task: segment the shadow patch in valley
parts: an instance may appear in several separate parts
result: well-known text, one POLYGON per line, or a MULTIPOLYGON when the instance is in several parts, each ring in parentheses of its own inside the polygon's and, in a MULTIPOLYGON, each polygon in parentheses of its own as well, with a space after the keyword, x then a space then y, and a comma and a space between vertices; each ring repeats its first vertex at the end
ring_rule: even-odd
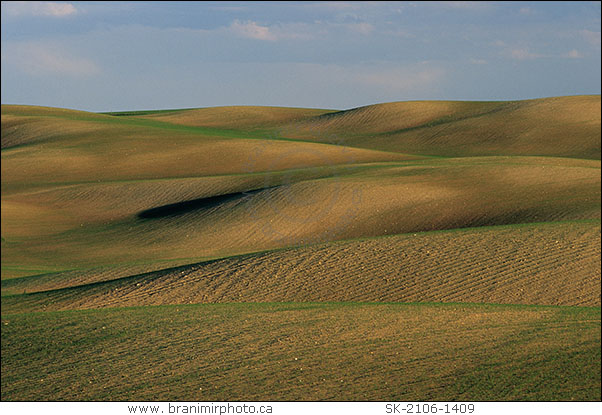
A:
POLYGON ((279 186, 272 186, 248 191, 231 193, 221 195, 202 198, 185 201, 161 206, 142 211, 137 214, 137 218, 142 219, 154 219, 177 216, 194 211, 207 209, 215 207, 225 203, 241 199, 264 190, 272 189, 279 186))

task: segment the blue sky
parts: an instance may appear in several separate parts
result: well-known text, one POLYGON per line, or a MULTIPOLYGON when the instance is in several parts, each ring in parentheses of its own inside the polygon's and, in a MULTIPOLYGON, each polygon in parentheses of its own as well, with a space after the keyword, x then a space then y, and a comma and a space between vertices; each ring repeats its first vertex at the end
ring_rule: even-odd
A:
POLYGON ((41 105, 96 111, 202 107, 228 105, 264 105, 344 109, 381 102, 416 100, 500 100, 601 93, 600 2, 455 2, 1 2, 1 103, 41 105))

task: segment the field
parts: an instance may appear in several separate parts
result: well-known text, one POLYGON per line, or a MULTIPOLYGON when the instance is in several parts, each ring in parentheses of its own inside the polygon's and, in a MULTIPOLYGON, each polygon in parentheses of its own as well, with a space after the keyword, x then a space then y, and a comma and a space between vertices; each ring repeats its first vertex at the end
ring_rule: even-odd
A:
POLYGON ((601 400, 600 95, 499 102, 400 102, 374 105, 345 111, 270 107, 221 107, 179 110, 96 113, 45 107, 2 105, 2 400, 254 400, 601 400))
POLYGON ((577 400, 600 399, 600 367, 591 364, 600 360, 600 309, 588 307, 548 307, 452 304, 326 303, 229 303, 19 314, 2 317, 3 378, 2 399, 17 397, 28 400, 183 400, 187 401, 262 400, 268 397, 275 400, 577 400))

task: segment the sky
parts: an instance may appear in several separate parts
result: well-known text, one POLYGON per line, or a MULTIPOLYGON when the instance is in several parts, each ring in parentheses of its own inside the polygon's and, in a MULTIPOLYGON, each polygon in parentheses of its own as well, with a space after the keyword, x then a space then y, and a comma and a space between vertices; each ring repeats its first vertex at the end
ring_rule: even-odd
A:
POLYGON ((190 108, 230 105, 256 105, 344 109, 384 102, 419 100, 508 100, 601 93, 601 2, 159 2, 1 2, 1 103, 38 105, 96 111, 190 108))

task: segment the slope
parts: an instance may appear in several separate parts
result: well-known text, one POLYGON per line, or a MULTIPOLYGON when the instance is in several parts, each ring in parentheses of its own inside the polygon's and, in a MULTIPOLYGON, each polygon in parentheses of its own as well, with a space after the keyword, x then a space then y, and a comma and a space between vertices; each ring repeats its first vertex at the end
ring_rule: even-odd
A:
POLYGON ((54 208, 66 219, 57 222, 52 214, 36 234, 18 236, 19 229, 27 223, 27 217, 12 216, 3 221, 3 235, 2 258, 5 266, 14 266, 20 263, 55 268, 60 264, 65 269, 155 260, 221 257, 253 251, 360 237, 476 226, 600 218, 600 183, 599 162, 592 161, 580 166, 570 160, 529 158, 520 160, 499 158, 470 158, 400 164, 362 166, 325 177, 315 178, 288 176, 241 177, 206 180, 177 180, 68 186, 50 191, 4 196, 4 202, 43 206, 47 209, 54 208), (43 234, 53 223, 70 229, 43 234), (163 209, 164 214, 145 216, 145 211, 163 209), (177 210, 187 203, 192 209, 177 210))
POLYGON ((293 123, 279 129, 281 136, 328 142, 333 137, 339 137, 341 143, 352 146, 439 156, 534 155, 600 159, 600 122, 601 112, 600 95, 559 97, 520 101, 485 102, 437 101, 404 102, 380 104, 319 116, 312 119, 293 123))
POLYGON ((224 129, 253 129, 274 127, 329 113, 335 112, 335 110, 330 110, 295 108, 277 107, 243 106, 226 106, 224 107, 215 107, 164 112, 154 112, 147 114, 127 113, 137 117, 162 121, 176 124, 199 127, 208 127, 224 129))
POLYGON ((218 302, 363 301, 408 302, 468 302, 521 304, 600 306, 600 226, 598 222, 569 222, 493 227, 401 235, 389 237, 317 245, 247 255, 170 268, 159 271, 128 275, 124 270, 114 269, 33 277, 2 281, 3 294, 20 293, 2 298, 4 312, 23 312, 91 308, 218 302))

